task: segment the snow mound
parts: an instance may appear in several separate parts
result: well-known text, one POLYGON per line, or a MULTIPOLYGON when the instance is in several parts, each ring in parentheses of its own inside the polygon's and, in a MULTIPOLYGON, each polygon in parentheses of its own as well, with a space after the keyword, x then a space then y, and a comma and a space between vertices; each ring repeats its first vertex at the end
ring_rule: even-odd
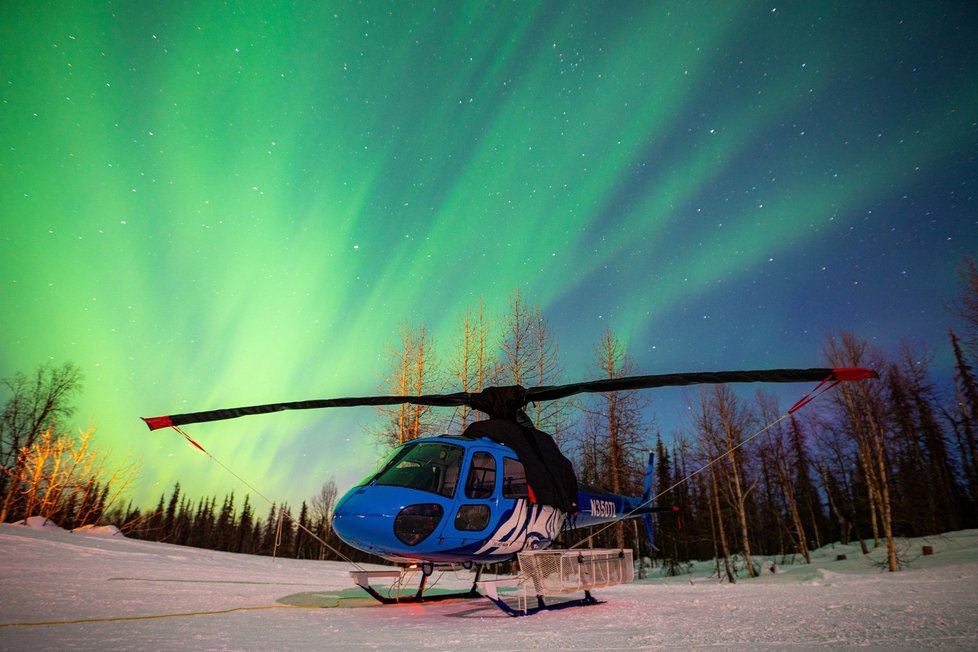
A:
POLYGON ((105 537, 125 537, 116 525, 99 526, 93 525, 86 525, 73 529, 72 533, 88 536, 105 537))
POLYGON ((13 524, 36 530, 61 531, 64 532, 65 530, 52 520, 48 518, 40 516, 33 516, 13 524))

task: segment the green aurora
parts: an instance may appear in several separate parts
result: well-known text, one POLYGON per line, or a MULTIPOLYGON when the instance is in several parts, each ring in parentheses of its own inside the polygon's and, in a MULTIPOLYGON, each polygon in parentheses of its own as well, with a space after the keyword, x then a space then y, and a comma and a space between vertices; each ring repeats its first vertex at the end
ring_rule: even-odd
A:
MULTIPOLYGON (((978 50, 972 42, 978 11, 973 2, 897 3, 621 2, 7 2, 0 9, 0 378, 71 360, 87 375, 74 426, 94 425, 100 445, 120 458, 129 450, 144 469, 133 499, 150 504, 178 480, 191 497, 249 491, 170 430, 148 433, 138 417, 250 404, 375 393, 385 370, 384 352, 402 322, 427 325, 444 351, 463 311, 483 298, 491 313, 503 312, 514 287, 542 308, 560 342, 565 380, 585 377, 594 346, 606 325, 625 339, 641 373, 819 365, 825 336, 844 327, 891 352, 904 340, 929 346, 937 376, 951 374, 946 332, 958 286, 955 266, 978 245, 975 192, 978 175, 978 50)), ((188 428, 213 455, 274 500, 298 504, 332 476, 342 487, 358 479, 377 458, 365 429, 375 418, 369 409, 289 413, 188 428)), ((670 423, 672 406, 656 402, 660 423, 670 423)))

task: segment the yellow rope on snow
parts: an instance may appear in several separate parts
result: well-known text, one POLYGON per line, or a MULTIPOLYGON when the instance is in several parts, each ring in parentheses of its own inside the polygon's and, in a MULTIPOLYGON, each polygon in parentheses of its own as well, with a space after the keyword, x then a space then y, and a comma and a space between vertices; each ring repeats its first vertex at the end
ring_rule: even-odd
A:
POLYGON ((0 628, 15 627, 34 627, 43 626, 114 622, 145 620, 182 617, 230 614, 234 612, 279 609, 312 609, 333 608, 339 606, 339 599, 335 604, 321 606, 307 605, 273 605, 249 607, 239 607, 223 610, 203 611, 180 613, 134 616, 80 619, 55 621, 9 623, 0 623, 0 628))

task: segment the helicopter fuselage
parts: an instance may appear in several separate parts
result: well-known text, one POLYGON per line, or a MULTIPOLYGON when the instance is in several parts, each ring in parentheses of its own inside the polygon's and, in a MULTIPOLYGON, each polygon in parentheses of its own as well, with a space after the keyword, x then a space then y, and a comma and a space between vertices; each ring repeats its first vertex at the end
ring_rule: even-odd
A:
POLYGON ((512 448, 487 438, 448 435, 414 440, 394 449, 375 472, 345 494, 333 509, 333 529, 347 545, 398 562, 469 563, 489 563, 511 559, 517 552, 548 548, 562 530, 585 527, 642 515, 643 498, 578 489, 577 512, 571 514, 536 501, 522 463, 512 448))

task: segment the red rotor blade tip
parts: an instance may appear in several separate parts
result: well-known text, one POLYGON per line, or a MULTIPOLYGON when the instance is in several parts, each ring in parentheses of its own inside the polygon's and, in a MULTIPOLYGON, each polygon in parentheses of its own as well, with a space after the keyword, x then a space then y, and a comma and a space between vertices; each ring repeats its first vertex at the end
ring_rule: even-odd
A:
POLYGON ((140 417, 146 423, 150 430, 154 430, 173 426, 170 416, 160 416, 156 417, 140 417))
POLYGON ((860 367, 852 367, 850 368, 839 368, 833 369, 833 375, 835 380, 842 381, 851 381, 880 378, 878 373, 871 369, 860 367))

